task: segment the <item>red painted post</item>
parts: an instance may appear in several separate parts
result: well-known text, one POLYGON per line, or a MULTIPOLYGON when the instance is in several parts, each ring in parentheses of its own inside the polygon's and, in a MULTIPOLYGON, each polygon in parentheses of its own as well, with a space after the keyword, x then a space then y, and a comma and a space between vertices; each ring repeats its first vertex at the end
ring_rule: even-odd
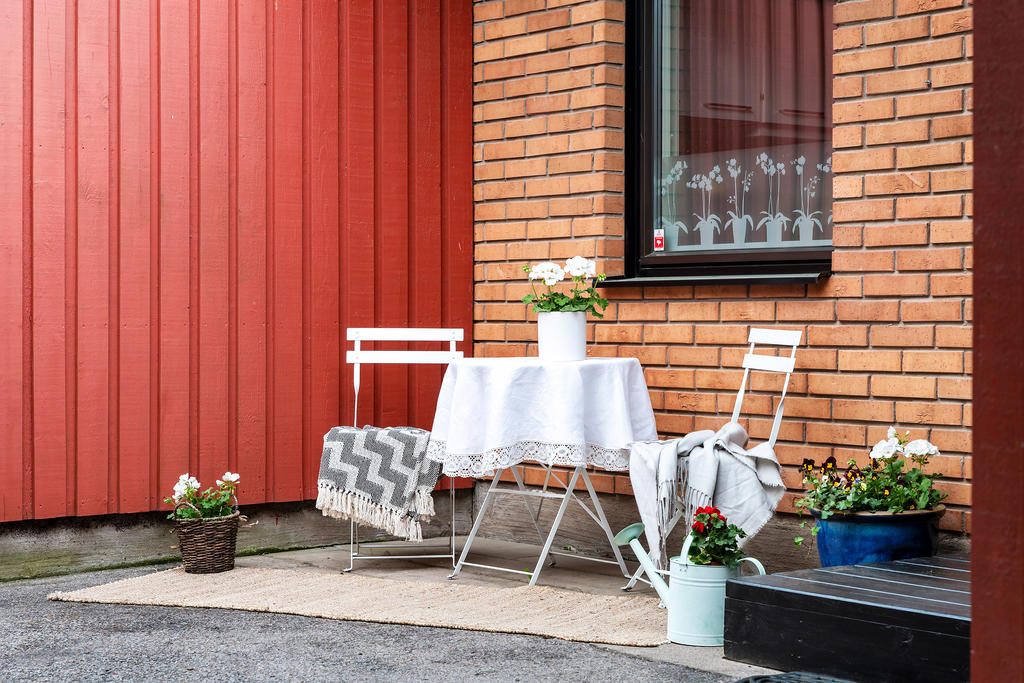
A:
POLYGON ((975 323, 974 334, 975 366, 973 382, 976 420, 973 433, 974 468, 972 562, 972 679, 978 681, 1024 681, 1024 521, 1019 504, 1024 487, 1024 317, 1020 314, 1024 297, 1024 235, 1020 228, 1020 179, 1024 166, 1024 119, 1020 112, 1020 94, 1024 88, 1024 63, 1021 59, 1020 36, 1024 21, 1016 3, 983 2, 975 4, 974 21, 977 50, 975 58, 976 107, 975 218, 975 323))
POLYGON ((22 189, 29 172, 25 163, 24 144, 27 127, 24 118, 25 103, 23 99, 26 81, 23 57, 27 6, 22 3, 3 3, 0 7, 0 117, 6 124, 0 127, 0 187, 7 188, 0 196, 0 321, 4 331, 0 336, 0 426, 0 453, 5 454, 0 459, 0 521, 23 519, 23 504, 24 474, 26 456, 24 428, 27 410, 25 395, 30 382, 25 373, 23 351, 25 333, 24 264, 26 242, 24 232, 26 208, 22 189))

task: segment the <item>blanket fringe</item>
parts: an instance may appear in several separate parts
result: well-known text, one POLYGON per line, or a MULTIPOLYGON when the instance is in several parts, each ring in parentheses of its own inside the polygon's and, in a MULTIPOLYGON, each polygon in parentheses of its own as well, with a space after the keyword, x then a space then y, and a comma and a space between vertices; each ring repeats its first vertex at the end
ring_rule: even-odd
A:
POLYGON ((414 509, 416 513, 422 521, 426 521, 435 515, 435 511, 434 502, 431 493, 431 489, 427 488, 420 488, 415 491, 414 498, 414 509))
POLYGON ((420 518, 425 518, 427 514, 421 511, 429 506, 429 515, 433 515, 433 502, 428 491, 426 497, 428 503, 423 501, 420 490, 416 492, 416 511, 420 516, 410 516, 403 511, 386 508, 355 492, 339 490, 329 485, 319 484, 316 508, 321 510, 324 516, 342 519, 351 519, 358 523, 373 527, 405 540, 419 542, 423 540, 420 518))

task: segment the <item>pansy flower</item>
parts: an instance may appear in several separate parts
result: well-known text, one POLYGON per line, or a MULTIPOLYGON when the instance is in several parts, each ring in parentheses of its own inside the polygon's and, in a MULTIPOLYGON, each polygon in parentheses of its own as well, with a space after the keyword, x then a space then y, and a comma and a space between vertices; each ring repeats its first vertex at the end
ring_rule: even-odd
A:
POLYGON ((801 467, 802 470, 808 475, 812 473, 815 465, 814 460, 808 458, 804 458, 801 467))
POLYGON ((836 470, 837 464, 836 458, 834 456, 830 456, 829 458, 825 460, 823 464, 822 469, 827 472, 832 472, 836 470))

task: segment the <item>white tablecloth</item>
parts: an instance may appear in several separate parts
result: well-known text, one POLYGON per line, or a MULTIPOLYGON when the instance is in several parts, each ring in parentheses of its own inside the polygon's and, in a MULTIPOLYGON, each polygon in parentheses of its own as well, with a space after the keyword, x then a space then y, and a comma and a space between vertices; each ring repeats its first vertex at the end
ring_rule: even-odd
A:
POLYGON ((572 362, 545 362, 535 358, 469 358, 452 362, 446 371, 437 404, 427 456, 442 463, 444 473, 453 476, 483 476, 526 460, 569 466, 584 464, 619 471, 628 469, 628 444, 633 441, 657 439, 655 421, 641 366, 635 358, 603 358, 572 362))

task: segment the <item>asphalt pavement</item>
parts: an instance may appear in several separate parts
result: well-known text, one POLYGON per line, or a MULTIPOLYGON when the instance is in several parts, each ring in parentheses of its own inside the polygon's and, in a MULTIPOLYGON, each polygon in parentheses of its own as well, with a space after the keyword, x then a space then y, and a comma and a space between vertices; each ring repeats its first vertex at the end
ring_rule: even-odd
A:
POLYGON ((654 662, 587 644, 533 636, 331 620, 288 615, 213 609, 88 604, 47 601, 48 593, 78 589, 167 568, 145 567, 102 571, 49 578, 0 583, 0 620, 5 631, 0 639, 0 677, 12 681, 268 681, 636 681, 688 681, 710 683, 734 680, 670 663, 654 662))

